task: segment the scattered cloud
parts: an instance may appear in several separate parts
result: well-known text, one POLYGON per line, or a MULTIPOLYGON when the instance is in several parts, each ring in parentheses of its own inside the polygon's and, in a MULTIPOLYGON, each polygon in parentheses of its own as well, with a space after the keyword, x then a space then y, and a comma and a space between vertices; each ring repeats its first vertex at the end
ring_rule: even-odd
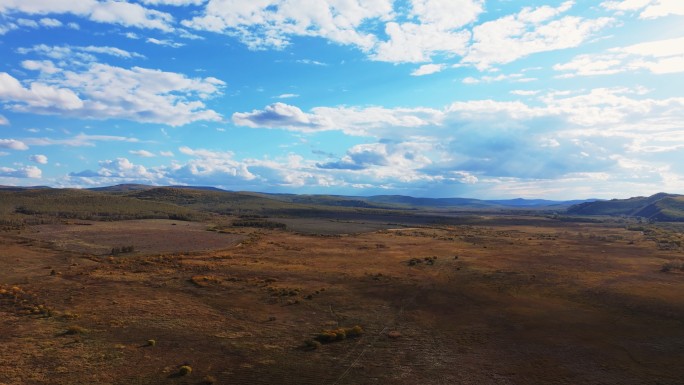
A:
POLYGON ((162 39, 162 40, 154 38, 147 38, 146 40, 148 43, 175 48, 183 47, 185 44, 172 41, 173 40, 166 39, 162 39))
POLYGON ((320 131, 340 130, 351 135, 366 135, 375 128, 388 126, 399 127, 414 127, 425 126, 437 122, 440 118, 440 112, 436 110, 427 108, 404 108, 390 109, 379 107, 356 108, 352 107, 319 107, 312 109, 309 114, 297 107, 280 102, 269 105, 262 110, 255 110, 243 113, 238 112, 233 114, 232 119, 236 125, 254 128, 276 128, 308 133, 320 131))
POLYGON ((352 0, 343 2, 335 0, 322 0, 314 2, 303 0, 264 0, 249 2, 242 2, 234 0, 210 0, 201 14, 190 19, 181 21, 184 26, 195 29, 227 34, 236 37, 252 49, 282 48, 290 44, 290 38, 294 36, 304 36, 321 37, 339 44, 354 45, 365 51, 371 50, 376 40, 372 34, 361 32, 359 28, 363 22, 373 19, 384 19, 393 13, 392 0, 376 0, 368 1, 352 0))
POLYGON ((486 70, 497 64, 506 64, 526 56, 536 53, 575 47, 585 42, 597 32, 615 22, 610 18, 587 19, 575 16, 558 17, 574 6, 574 1, 566 1, 557 7, 543 6, 534 8, 528 7, 516 14, 510 15, 472 27, 473 40, 461 63, 473 65, 481 70, 486 70))
POLYGON ((146 150, 130 150, 129 153, 140 157, 151 158, 156 156, 155 154, 146 150))
POLYGON ((424 64, 426 65, 422 65, 411 73, 412 76, 422 76, 436 73, 440 72, 447 67, 443 64, 424 64))
POLYGON ((654 19, 671 15, 684 15, 684 3, 678 0, 614 0, 612 1, 605 1, 601 3, 601 6, 609 10, 613 10, 619 12, 639 12, 639 18, 644 19, 654 19))
POLYGON ((159 155, 166 157, 173 157, 175 156, 173 152, 171 151, 160 151, 159 155))
POLYGON ((286 93, 278 96, 275 98, 282 99, 295 98, 300 96, 300 95, 292 93, 286 93))
POLYGON ((628 46, 609 49, 606 53, 596 54, 585 54, 574 57, 570 62, 554 65, 553 69, 564 73, 561 77, 608 75, 625 72, 646 71, 656 74, 684 73, 684 37, 679 38, 651 41, 628 46))
POLYGON ((109 0, 105 1, 87 0, 74 1, 8 0, 0 3, 0 12, 9 14, 20 13, 31 15, 60 14, 69 14, 87 18, 94 22, 112 24, 147 29, 156 29, 169 32, 173 30, 172 26, 173 18, 170 14, 146 8, 139 4, 109 0))
POLYGON ((206 0, 141 0, 142 3, 148 5, 165 5, 182 6, 195 5, 199 5, 203 4, 206 0))
POLYGON ((42 171, 38 168, 34 166, 25 166, 18 169, 6 167, 0 167, 0 177, 19 178, 27 178, 38 179, 42 177, 42 171))
POLYGON ((128 59, 135 58, 144 58, 144 56, 135 52, 130 52, 119 48, 108 46, 73 46, 69 45, 55 46, 41 44, 30 47, 24 47, 17 49, 17 52, 24 55, 32 53, 53 59, 67 61, 71 64, 82 64, 97 61, 95 54, 99 54, 128 59))
POLYGON ((0 139, 0 148, 15 150, 27 150, 30 148, 23 142, 18 140, 12 139, 0 139))
POLYGON ((40 164, 46 164, 48 163, 48 159, 47 156, 38 154, 34 155, 31 155, 29 158, 30 161, 40 164))
POLYGON ((28 144, 34 146, 57 146, 80 147, 95 147, 97 142, 111 142, 134 143, 140 143, 139 139, 130 137, 107 135, 90 135, 82 133, 72 137, 63 139, 41 138, 27 138, 23 140, 28 144))
POLYGON ((56 114, 95 119, 124 119, 148 123, 161 123, 173 126, 180 126, 199 120, 220 121, 221 117, 218 113, 206 107, 203 101, 219 94, 226 83, 213 77, 203 78, 189 78, 182 74, 138 67, 129 69, 98 63, 90 63, 82 69, 74 71, 60 67, 49 61, 34 62, 28 60, 26 68, 40 72, 40 77, 35 80, 25 80, 26 86, 7 73, 0 73, 0 102, 4 102, 10 110, 42 114, 56 114), (61 71, 53 71, 57 67, 61 71))
POLYGON ((0 126, 5 125, 9 125, 10 123, 8 119, 2 115, 0 115, 0 126))
POLYGON ((538 90, 514 90, 510 91, 510 94, 521 96, 533 96, 539 94, 540 91, 538 90))
POLYGON ((478 78, 472 77, 467 77, 462 80, 462 83, 467 84, 492 83, 502 81, 507 81, 520 83, 536 81, 536 78, 527 77, 521 73, 514 73, 512 74, 501 74, 496 76, 492 76, 486 75, 478 78))
POLYGON ((311 65, 320 66, 328 66, 328 64, 326 63, 314 60, 306 59, 298 59, 300 60, 296 60, 296 63, 311 65))

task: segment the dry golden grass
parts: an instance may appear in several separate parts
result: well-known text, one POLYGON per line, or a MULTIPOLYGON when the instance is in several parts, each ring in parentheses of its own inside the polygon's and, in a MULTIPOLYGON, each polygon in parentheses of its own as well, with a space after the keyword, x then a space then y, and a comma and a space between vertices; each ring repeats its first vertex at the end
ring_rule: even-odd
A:
MULTIPOLYGON (((34 243, 38 233, 0 235, 0 263, 7 268, 0 270, 0 384, 174 384, 187 383, 276 384, 543 384, 678 384, 684 375, 681 359, 684 348, 684 297, 684 273, 660 271, 665 262, 682 260, 681 251, 659 249, 658 244, 640 232, 613 225, 549 222, 547 226, 517 225, 493 217, 481 225, 422 227, 339 236, 310 236, 275 230, 244 229, 242 243, 222 244, 210 251, 155 250, 167 227, 151 221, 155 235, 122 244, 135 244, 135 254, 111 258, 79 253, 79 249, 49 248, 49 243, 34 243), (54 309, 53 317, 22 312, 14 297, 31 296, 31 306, 54 309), (335 343, 312 346, 321 333, 335 333, 335 343), (191 367, 193 374, 180 376, 180 365, 191 367), (63 333, 77 325, 83 332, 63 333), (310 349, 301 347, 305 340, 312 341, 310 349), (364 333, 351 332, 359 324, 364 333), (413 258, 423 262, 408 265, 413 258), (50 275, 53 269, 63 274, 50 275)), ((97 248, 114 238, 106 233, 86 239, 97 248)), ((54 227, 49 234, 63 234, 71 230, 54 227)), ((119 237, 121 225, 109 229, 119 237)))

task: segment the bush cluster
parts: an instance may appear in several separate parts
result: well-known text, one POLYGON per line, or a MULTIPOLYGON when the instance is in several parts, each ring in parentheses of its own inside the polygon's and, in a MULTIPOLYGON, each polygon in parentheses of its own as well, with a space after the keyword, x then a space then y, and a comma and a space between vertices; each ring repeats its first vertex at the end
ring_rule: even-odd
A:
POLYGON ((132 253, 134 250, 134 246, 130 245, 131 246, 124 246, 116 247, 112 248, 111 253, 112 255, 116 255, 126 253, 132 253))
POLYGON ((359 325, 349 328, 341 328, 330 330, 325 330, 317 334, 314 340, 323 343, 329 343, 344 340, 348 338, 353 338, 361 336, 363 333, 363 329, 359 325))

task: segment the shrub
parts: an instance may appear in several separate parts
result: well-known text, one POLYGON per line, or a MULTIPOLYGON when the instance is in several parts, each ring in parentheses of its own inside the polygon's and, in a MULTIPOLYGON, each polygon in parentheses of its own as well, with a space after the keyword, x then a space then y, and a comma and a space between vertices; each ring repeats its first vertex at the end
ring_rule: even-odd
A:
POLYGON ((322 346, 321 342, 314 340, 309 339, 304 341, 304 345, 305 349, 310 350, 315 350, 322 346))
POLYGON ((315 340, 321 343, 329 343, 344 340, 348 338, 360 337, 363 333, 363 329, 357 325, 351 328, 340 328, 332 330, 325 330, 321 332, 316 335, 315 340))
POLYGON ((156 345, 156 340, 152 339, 148 339, 150 340, 147 340, 147 346, 151 346, 152 347, 156 345))
POLYGON ((208 375, 203 378, 202 383, 204 385, 211 385, 215 384, 217 380, 216 379, 215 377, 208 375))
POLYGON ((69 326, 64 333, 66 335, 71 335, 82 334, 86 332, 87 330, 79 326, 69 326))
POLYGON ((184 365, 179 368, 179 373, 181 376, 185 376, 190 374, 192 371, 192 370, 191 366, 187 365, 184 365))
POLYGON ((661 272, 669 272, 673 270, 677 270, 684 271, 684 262, 682 261, 672 261, 664 264, 661 268, 661 272))

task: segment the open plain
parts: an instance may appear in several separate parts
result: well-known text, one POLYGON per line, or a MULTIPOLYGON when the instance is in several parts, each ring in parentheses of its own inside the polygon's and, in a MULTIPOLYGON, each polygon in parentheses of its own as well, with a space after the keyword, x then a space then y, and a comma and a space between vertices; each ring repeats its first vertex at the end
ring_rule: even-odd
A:
POLYGON ((0 384, 408 384, 681 384, 684 380, 684 274, 681 270, 681 231, 622 219, 569 221, 543 215, 477 214, 422 217, 384 217, 376 212, 332 220, 328 218, 281 218, 288 227, 230 226, 231 215, 211 216, 200 220, 146 219, 98 221, 84 219, 52 220, 6 229, 0 234, 0 384), (330 341, 320 335, 343 328, 350 335, 330 341), (348 332, 357 325, 362 333, 348 332))

